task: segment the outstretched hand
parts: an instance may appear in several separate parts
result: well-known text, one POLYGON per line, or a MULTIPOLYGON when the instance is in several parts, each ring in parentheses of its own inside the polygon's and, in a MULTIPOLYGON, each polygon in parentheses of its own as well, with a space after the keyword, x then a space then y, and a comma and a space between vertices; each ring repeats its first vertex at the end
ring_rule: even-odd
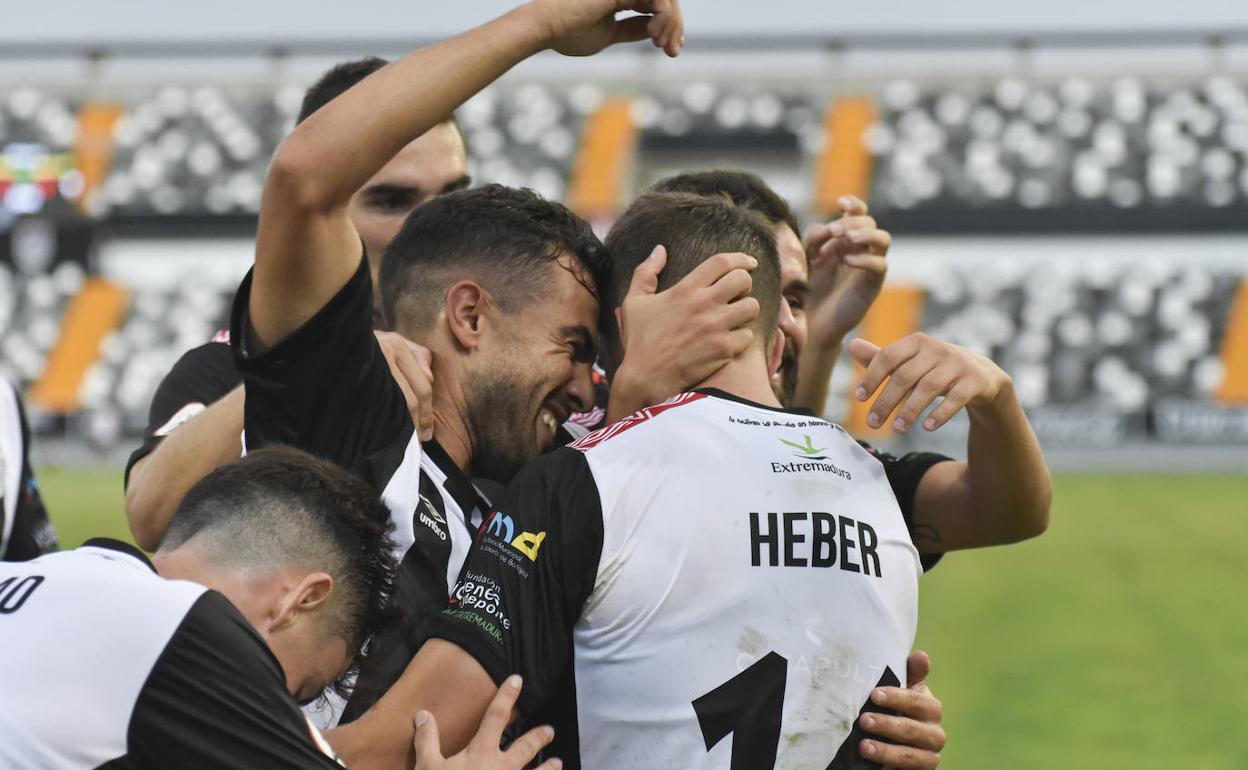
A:
POLYGON ((884 390, 874 401, 867 418, 869 427, 878 428, 885 424, 891 414, 900 407, 892 427, 898 433, 905 432, 938 397, 944 398, 922 424, 928 432, 939 428, 964 407, 990 403, 1011 381, 1008 375, 987 357, 920 332, 908 336, 883 348, 861 338, 849 341, 849 352, 866 370, 856 390, 856 400, 864 402, 884 384, 884 390))
MULTIPOLYGON (((418 712, 415 717, 414 747, 417 760, 414 770, 523 770, 539 752, 553 740, 554 730, 548 726, 534 728, 512 742, 505 752, 500 748, 503 732, 511 720, 514 707, 522 687, 521 677, 514 675, 504 682, 489 705, 477 733, 464 750, 450 758, 445 758, 441 751, 439 734, 435 718, 427 711, 418 712)), ((539 765, 536 770, 557 770, 562 767, 562 760, 552 758, 539 765)))
POLYGON ((533 6, 546 29, 551 48, 565 55, 574 56, 590 56, 616 43, 651 40, 654 46, 663 49, 669 57, 676 57, 684 43, 683 21, 678 0, 534 0, 533 6), (618 19, 615 14, 630 11, 642 14, 618 19))

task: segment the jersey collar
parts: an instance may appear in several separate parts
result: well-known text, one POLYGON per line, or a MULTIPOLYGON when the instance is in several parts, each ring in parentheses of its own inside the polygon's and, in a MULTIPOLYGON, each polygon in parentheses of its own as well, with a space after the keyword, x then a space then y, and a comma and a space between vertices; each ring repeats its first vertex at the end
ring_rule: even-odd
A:
POLYGON ((782 408, 761 404, 741 397, 716 388, 706 387, 694 389, 694 392, 700 393, 720 399, 731 401, 764 410, 807 417, 818 417, 813 411, 803 408, 782 408))
POLYGON ((136 559, 153 572, 156 573, 156 569, 144 552, 133 545, 115 539, 98 537, 90 539, 83 543, 82 547, 90 547, 118 552, 136 559))
POLYGON ((421 444, 421 449, 446 476, 444 486, 460 508, 466 520, 471 519, 474 508, 480 508, 483 513, 488 509, 489 503, 472 482, 471 478, 455 463, 446 451, 434 438, 421 444))

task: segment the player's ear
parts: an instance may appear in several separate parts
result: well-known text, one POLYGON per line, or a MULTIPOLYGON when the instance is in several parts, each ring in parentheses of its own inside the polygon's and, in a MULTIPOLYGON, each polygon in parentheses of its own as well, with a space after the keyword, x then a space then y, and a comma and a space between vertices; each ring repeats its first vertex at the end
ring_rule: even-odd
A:
POLYGON ((331 576, 323 572, 313 572, 305 576, 295 584, 291 588, 281 599, 271 623, 271 629, 275 631, 288 627, 293 624, 300 615, 316 611, 327 602, 332 592, 334 582, 331 576))
POLYGON ((776 329, 773 334, 768 363, 768 372, 769 376, 774 376, 779 370, 782 361, 785 342, 785 336, 782 330, 776 329))
POLYGON ((456 283, 449 289, 446 297, 445 312, 450 332, 461 347, 471 350, 479 346, 482 322, 494 302, 488 291, 472 280, 464 280, 456 283))

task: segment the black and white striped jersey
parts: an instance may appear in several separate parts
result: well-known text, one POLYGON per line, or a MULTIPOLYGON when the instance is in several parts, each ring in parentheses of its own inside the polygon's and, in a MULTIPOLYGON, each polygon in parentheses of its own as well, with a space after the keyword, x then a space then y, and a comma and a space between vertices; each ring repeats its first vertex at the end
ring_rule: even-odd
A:
MULTIPOLYGON (((436 441, 420 442, 401 390, 394 380, 373 332, 371 276, 364 256, 350 281, 306 324, 272 348, 253 356, 246 351, 250 333, 248 314, 251 274, 244 279, 234 303, 230 337, 245 386, 245 443, 250 450, 272 442, 294 446, 350 468, 374 486, 391 512, 400 567, 395 596, 403 617, 399 627, 371 642, 346 713, 348 719, 358 716, 396 681, 420 645, 422 624, 442 610, 488 504, 470 480, 436 441)), ((342 715, 344 706, 332 700, 329 713, 314 717, 321 726, 332 726, 342 715)))
POLYGON ((856 720, 878 684, 901 684, 917 621, 917 580, 923 569, 907 528, 918 480, 940 455, 894 458, 877 455, 822 419, 746 402, 717 390, 685 393, 531 462, 513 479, 474 545, 447 609, 431 628, 432 635, 452 641, 473 655, 498 682, 517 671, 526 679, 519 709, 527 722, 554 724, 557 744, 550 750, 569 768, 695 770, 871 767, 857 753, 856 720))
POLYGON ((23 561, 57 549, 57 537, 46 513, 29 460, 29 429, 20 399, 16 391, 8 382, 0 381, 0 560, 23 561))
POLYGON ((259 635, 224 596, 195 583, 161 579, 143 553, 123 542, 91 539, 83 547, 19 563, 0 564, 0 767, 66 770, 164 768, 328 768, 341 767, 287 690, 283 669, 259 635))

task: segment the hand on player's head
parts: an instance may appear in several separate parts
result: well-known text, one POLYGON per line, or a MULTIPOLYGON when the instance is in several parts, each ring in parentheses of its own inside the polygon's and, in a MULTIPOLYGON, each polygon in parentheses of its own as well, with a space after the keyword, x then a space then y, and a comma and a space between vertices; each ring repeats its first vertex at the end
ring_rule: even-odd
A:
POLYGON ((433 438, 434 424, 432 402, 432 356, 428 349, 396 333, 375 331, 376 338, 396 383, 402 392, 421 441, 427 441, 433 438))
MULTIPOLYGON (((553 740, 554 730, 548 726, 534 728, 512 742, 505 752, 500 748, 503 732, 512 719, 515 705, 521 690, 522 684, 519 676, 512 676, 500 687, 487 709, 478 731, 464 750, 450 758, 443 757, 436 720, 428 711, 420 711, 415 718, 416 725, 414 743, 417 762, 414 770, 520 770, 528 765, 540 751, 553 740)), ((536 770, 557 770, 563 766, 561 760, 553 758, 540 764, 536 770)))
POLYGON ((668 289, 655 293, 666 259, 666 250, 660 245, 634 272, 630 289, 616 314, 620 332, 619 345, 630 367, 639 364, 645 369, 613 381, 611 416, 617 417, 659 402, 701 383, 750 346, 755 334, 750 327, 759 314, 759 302, 750 295, 752 282, 750 272, 758 263, 754 257, 741 253, 716 254, 668 289), (626 390, 642 384, 645 391, 633 394, 617 391, 617 387, 626 390))
POLYGON ((678 0, 534 0, 534 6, 547 29, 551 48, 565 55, 576 56, 593 55, 611 45, 648 39, 672 57, 677 56, 684 43, 683 21, 678 0), (618 19, 615 14, 630 11, 642 14, 618 19))

